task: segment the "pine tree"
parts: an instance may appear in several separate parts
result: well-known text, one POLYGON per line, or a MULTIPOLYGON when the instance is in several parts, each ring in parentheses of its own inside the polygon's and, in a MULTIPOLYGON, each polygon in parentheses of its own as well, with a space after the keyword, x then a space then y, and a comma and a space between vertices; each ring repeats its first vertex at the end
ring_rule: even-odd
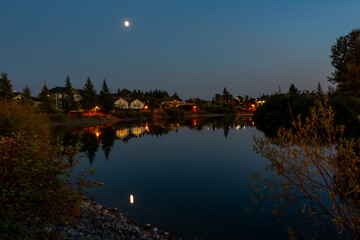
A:
POLYGON ((102 109, 103 112, 108 113, 114 108, 114 101, 112 100, 112 96, 106 83, 106 81, 104 78, 103 82, 102 91, 101 89, 99 98, 100 102, 100 105, 102 109))
POLYGON ((47 112, 54 112, 55 110, 54 105, 54 101, 51 96, 49 90, 45 84, 39 96, 41 102, 40 107, 41 110, 47 112))
POLYGON ((300 91, 296 88, 294 84, 291 84, 291 85, 289 89, 288 94, 292 95, 296 95, 300 94, 300 91))
POLYGON ((75 100, 74 93, 74 89, 71 84, 70 82, 70 78, 68 75, 65 81, 66 84, 65 85, 64 95, 62 101, 62 109, 67 113, 73 110, 78 110, 78 105, 76 101, 75 100))
POLYGON ((22 100, 21 103, 24 104, 32 106, 34 105, 34 101, 31 95, 31 92, 29 87, 27 85, 23 90, 22 96, 22 100))
POLYGON ((320 82, 318 82, 316 90, 317 94, 322 95, 323 95, 323 90, 321 85, 320 82))
POLYGON ((88 78, 86 83, 84 86, 83 90, 81 94, 81 104, 83 108, 85 111, 89 111, 93 108, 98 104, 98 96, 91 81, 89 77, 88 78))
POLYGON ((0 83, 0 99, 8 100, 8 101, 12 99, 12 85, 10 80, 8 78, 6 73, 5 72, 1 74, 0 83))

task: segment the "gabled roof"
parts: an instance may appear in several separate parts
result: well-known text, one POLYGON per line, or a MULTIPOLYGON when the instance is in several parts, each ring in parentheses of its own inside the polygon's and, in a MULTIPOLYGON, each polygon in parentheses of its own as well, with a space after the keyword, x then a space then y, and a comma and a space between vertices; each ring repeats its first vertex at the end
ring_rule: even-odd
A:
MULTIPOLYGON (((49 90, 50 94, 61 93, 62 95, 65 91, 65 87, 57 87, 53 88, 49 90)), ((81 89, 76 89, 74 88, 80 95, 83 90, 81 89)))

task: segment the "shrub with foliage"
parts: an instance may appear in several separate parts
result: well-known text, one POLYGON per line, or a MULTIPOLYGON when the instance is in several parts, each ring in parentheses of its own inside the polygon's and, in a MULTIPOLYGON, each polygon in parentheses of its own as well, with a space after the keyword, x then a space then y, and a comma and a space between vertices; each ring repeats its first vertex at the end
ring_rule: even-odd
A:
MULTIPOLYGON (((257 187, 256 190, 263 198, 262 189, 271 189, 269 197, 278 201, 283 206, 287 208, 296 203, 301 204, 300 212, 309 220, 318 225, 317 230, 321 232, 321 236, 325 239, 360 239, 360 180, 359 176, 360 172, 360 139, 347 139, 343 137, 344 127, 335 125, 333 108, 328 105, 327 97, 323 102, 317 101, 315 107, 311 108, 309 117, 303 119, 299 116, 290 129, 281 128, 278 132, 276 137, 255 138, 255 151, 270 161, 268 168, 274 172, 274 178, 265 180, 265 186, 257 187)), ((273 214, 278 214, 279 207, 274 205, 273 214)))
POLYGON ((68 121, 68 117, 65 113, 61 112, 57 112, 53 114, 51 114, 49 115, 49 119, 53 122, 64 122, 68 121))
POLYGON ((77 159, 74 159, 77 150, 76 146, 65 149, 58 149, 50 143, 48 119, 43 115, 34 113, 31 106, 18 104, 13 102, 1 102, 0 109, 3 113, 0 118, 1 134, 0 141, 0 230, 12 223, 24 217, 28 217, 30 214, 56 220, 60 220, 68 216, 79 213, 80 197, 84 190, 95 185, 101 186, 101 183, 96 182, 86 177, 86 173, 93 173, 92 171, 80 173, 76 178, 72 174, 73 168, 77 163, 77 159))
POLYGON ((43 136, 49 136, 49 132, 48 127, 49 120, 47 116, 43 114, 38 114, 34 112, 34 108, 32 106, 19 104, 14 101, 4 101, 0 103, 0 136, 8 136, 15 132, 24 132, 31 133, 43 136))

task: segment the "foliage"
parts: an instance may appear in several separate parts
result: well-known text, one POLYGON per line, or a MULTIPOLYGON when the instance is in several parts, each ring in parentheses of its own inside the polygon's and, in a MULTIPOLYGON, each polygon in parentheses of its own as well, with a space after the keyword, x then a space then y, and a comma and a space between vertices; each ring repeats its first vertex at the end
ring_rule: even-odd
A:
POLYGON ((174 117, 184 117, 185 111, 181 109, 175 108, 171 108, 166 111, 167 115, 174 117))
POLYGON ((133 110, 125 109, 123 110, 118 110, 113 114, 117 117, 123 119, 128 119, 141 118, 142 116, 142 115, 139 111, 133 110))
MULTIPOLYGON (((316 101, 316 106, 311 108, 309 117, 302 120, 300 115, 292 124, 292 129, 281 128, 278 132, 276 137, 255 138, 254 151, 271 161, 268 167, 274 174, 273 180, 265 179, 265 186, 270 186, 271 192, 269 196, 278 201, 287 208, 291 205, 297 203, 302 203, 301 213, 315 221, 316 219, 316 224, 326 223, 326 230, 322 234, 330 233, 324 238, 345 238, 358 239, 360 235, 360 206, 359 201, 360 187, 359 182, 360 140, 349 139, 343 138, 344 127, 335 125, 333 109, 329 105, 326 97, 324 102, 316 101)), ((259 193, 262 198, 261 188, 255 188, 259 193)), ((277 214, 279 210, 275 207, 272 213, 277 214)))
POLYGON ((81 93, 81 104, 84 110, 88 111, 95 107, 98 103, 98 96, 90 79, 91 78, 88 78, 86 84, 85 84, 82 92, 81 93))
POLYGON ((64 122, 68 121, 68 116, 62 112, 55 112, 57 113, 50 114, 49 117, 50 121, 55 122, 64 122))
POLYGON ((51 96, 49 90, 45 84, 40 94, 39 93, 40 102, 41 100, 40 106, 39 106, 42 111, 49 112, 55 112, 54 101, 51 96))
POLYGON ((12 85, 10 80, 8 79, 7 74, 5 72, 1 74, 0 83, 0 100, 8 100, 8 101, 12 99, 12 85))
POLYGON ((32 106, 34 105, 34 101, 31 95, 31 92, 29 87, 27 85, 23 90, 22 96, 22 100, 21 102, 22 104, 26 104, 32 106))
POLYGON ((360 96, 360 29, 354 29, 349 33, 345 36, 341 36, 337 39, 335 44, 332 46, 331 50, 332 54, 330 56, 332 59, 331 64, 335 69, 331 77, 328 78, 330 82, 338 85, 336 91, 341 94, 353 96, 360 96))
MULTIPOLYGON (((97 182, 86 177, 87 173, 92 174, 92 171, 80 173, 78 176, 72 176, 73 167, 77 164, 78 160, 74 158, 77 148, 73 146, 65 149, 57 149, 49 142, 49 129, 47 117, 42 114, 38 114, 34 113, 34 108, 28 105, 22 105, 15 102, 8 102, 4 101, 0 105, 1 116, 0 121, 1 130, 0 147, 0 230, 9 231, 13 231, 17 221, 30 215, 35 216, 46 217, 52 220, 61 220, 71 215, 79 213, 79 209, 80 197, 86 189, 95 185, 101 186, 101 183, 97 182)), ((7 235, 0 235, 0 238, 7 235)))
POLYGON ((47 125, 49 121, 47 116, 43 114, 36 114, 33 107, 29 105, 25 105, 19 104, 14 101, 6 102, 8 101, 0 102, 0 136, 10 136, 14 132, 25 132, 29 134, 35 134, 47 137, 48 135, 47 125))
POLYGON ((101 110, 106 113, 108 113, 112 110, 114 109, 114 101, 113 101, 111 93, 106 83, 106 81, 104 78, 103 83, 102 89, 100 92, 99 99, 101 110))
POLYGON ((78 105, 76 101, 75 100, 74 93, 75 89, 72 87, 69 76, 68 75, 65 81, 65 87, 62 101, 62 108, 66 114, 73 110, 78 110, 78 105))

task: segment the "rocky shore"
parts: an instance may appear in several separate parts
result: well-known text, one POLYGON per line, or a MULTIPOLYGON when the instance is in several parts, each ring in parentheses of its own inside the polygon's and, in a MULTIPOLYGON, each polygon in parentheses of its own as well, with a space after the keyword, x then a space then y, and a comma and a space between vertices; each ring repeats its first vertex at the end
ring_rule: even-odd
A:
POLYGON ((149 224, 142 226, 137 226, 135 222, 124 217, 122 213, 118 213, 116 208, 114 209, 107 208, 98 204, 91 202, 84 198, 80 210, 79 216, 70 218, 67 222, 60 224, 55 224, 43 219, 36 217, 30 217, 20 222, 21 232, 15 235, 5 236, 9 239, 41 239, 45 240, 50 239, 88 240, 94 239, 97 240, 107 239, 111 240, 115 239, 128 240, 134 240, 138 239, 145 240, 174 240, 175 238, 168 233, 157 229, 149 224))

